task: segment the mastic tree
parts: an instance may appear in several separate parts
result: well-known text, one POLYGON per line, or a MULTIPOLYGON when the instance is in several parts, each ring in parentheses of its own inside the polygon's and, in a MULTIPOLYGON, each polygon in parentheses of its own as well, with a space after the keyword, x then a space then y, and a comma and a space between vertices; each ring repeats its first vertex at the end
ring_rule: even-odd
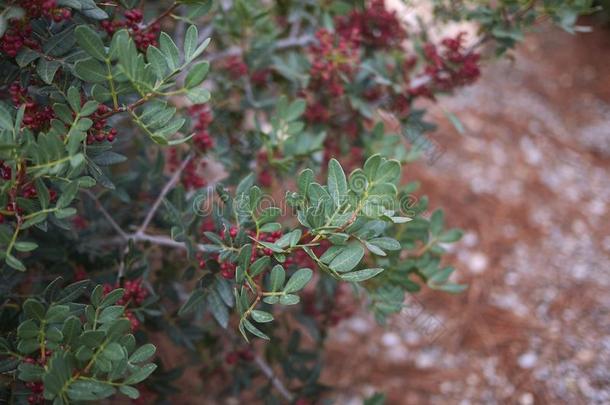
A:
MULTIPOLYGON (((162 400, 179 392, 175 381, 186 367, 196 368, 204 381, 222 376, 209 395, 235 395, 248 390, 270 403, 316 401, 330 388, 318 383, 327 331, 361 307, 372 312, 379 323, 402 310, 406 294, 428 288, 455 294, 467 287, 452 280, 454 269, 441 259, 448 245, 461 239, 461 230, 446 227, 442 210, 431 210, 416 181, 404 183, 403 166, 423 156, 434 162, 443 150, 428 134, 433 128, 418 100, 431 100, 477 81, 483 61, 510 52, 534 23, 547 18, 572 31, 579 15, 593 11, 587 0, 430 1, 435 11, 411 27, 402 16, 404 8, 391 9, 384 1, 290 0, 176 1, 94 0, 18 0, 0 2, 0 194, 0 329, 0 397, 9 403, 77 403, 120 395, 162 400), (157 341, 164 341, 163 350, 190 352, 191 363, 173 370, 155 357, 157 341), (433 35, 448 20, 471 22, 477 34, 433 35)), ((448 113, 459 130, 459 119, 448 113)))

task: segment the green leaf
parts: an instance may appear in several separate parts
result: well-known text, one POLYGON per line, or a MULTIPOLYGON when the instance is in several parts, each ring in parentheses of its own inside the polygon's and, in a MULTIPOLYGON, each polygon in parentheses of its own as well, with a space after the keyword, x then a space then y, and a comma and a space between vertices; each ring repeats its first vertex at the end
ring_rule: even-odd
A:
POLYGON ((367 280, 375 276, 384 271, 384 268, 369 268, 371 269, 366 269, 355 271, 350 273, 342 274, 341 277, 343 280, 351 282, 359 282, 367 280))
POLYGON ((281 295, 279 299, 279 303, 282 305, 293 305, 297 304, 301 301, 300 300, 299 296, 292 294, 289 294, 285 295, 281 295))
POLYGON ((186 32, 184 42, 183 48, 186 62, 190 62, 194 57, 195 53, 197 49, 198 35, 198 31, 196 25, 190 25, 186 32))
POLYGON ((305 100, 301 99, 297 99, 290 104, 284 117, 285 121, 293 121, 299 118, 305 111, 307 105, 305 100))
POLYGON ((104 296, 100 301, 98 305, 99 308, 104 308, 113 305, 123 297, 125 290, 122 288, 118 288, 111 291, 104 296))
MULTIPOLYGON (((68 89, 67 94, 67 100, 70 105, 70 106, 73 111, 78 113, 81 109, 81 96, 79 91, 76 87, 72 86, 68 89)), ((63 117, 66 118, 68 117, 63 117)))
POLYGON ((51 323, 56 323, 60 322, 63 323, 68 316, 70 312, 69 306, 65 305, 52 305, 47 311, 45 317, 46 322, 50 324, 51 323))
POLYGON ((276 243, 263 241, 257 241, 257 243, 267 248, 276 253, 283 253, 284 251, 281 246, 277 245, 276 243))
POLYGON ((174 42, 168 34, 164 32, 162 32, 159 39, 160 49, 165 56, 165 60, 171 71, 175 71, 179 67, 180 61, 179 51, 177 47, 174 42))
POLYGON ((338 207, 347 197, 348 188, 345 174, 339 162, 335 159, 331 159, 328 166, 328 180, 327 180, 329 192, 335 203, 338 207))
POLYGON ((300 194, 304 196, 308 196, 308 190, 309 186, 314 180, 314 175, 312 169, 304 169, 299 175, 297 181, 298 189, 300 194))
POLYGON ((207 47, 212 39, 208 38, 202 42, 191 56, 192 59, 194 59, 201 55, 207 47))
POLYGON ((110 18, 107 13, 96 5, 95 0, 79 0, 81 4, 80 12, 86 16, 93 19, 98 20, 102 20, 110 18))
POLYGON ((39 76, 43 81, 43 82, 47 84, 51 84, 55 75, 57 71, 61 65, 58 61, 48 60, 42 57, 37 64, 37 72, 39 76))
POLYGON ((367 249, 372 253, 379 256, 387 256, 386 252, 384 250, 377 246, 366 241, 364 242, 367 249))
POLYGON ((250 267, 250 274, 253 278, 254 277, 258 275, 264 271, 271 261, 271 258, 268 256, 262 256, 253 263, 250 267))
POLYGON ((291 277, 286 284, 283 290, 286 293, 290 293, 295 292, 300 290, 311 280, 313 273, 312 269, 307 268, 303 268, 296 271, 291 277))
POLYGON ((375 238, 368 241, 369 243, 379 247, 385 250, 394 251, 402 249, 400 243, 396 240, 392 238, 388 237, 378 237, 380 238, 375 238))
POLYGON ((158 365, 151 363, 149 363, 136 371, 125 379, 124 383, 130 385, 136 384, 146 379, 153 372, 154 372, 158 365))
POLYGON ((382 159, 379 154, 375 154, 367 159, 363 167, 363 170, 369 181, 374 181, 377 176, 377 171, 381 163, 382 159))
POLYGON ((57 201, 56 206, 58 208, 64 208, 68 206, 72 201, 75 197, 78 191, 79 187, 78 182, 74 181, 66 186, 63 190, 60 196, 57 201))
POLYGON ((262 339, 269 340, 270 340, 270 338, 253 325, 251 322, 246 319, 247 320, 243 320, 242 324, 243 324, 246 330, 247 330, 254 335, 262 339))
POLYGON ((192 67, 189 71, 186 77, 185 82, 185 86, 187 89, 191 89, 201 84, 207 75, 209 71, 210 64, 206 61, 197 64, 192 67))
POLYGON ((105 61, 106 55, 104 45, 101 39, 97 33, 91 28, 87 25, 81 25, 76 28, 74 32, 75 38, 80 47, 91 56, 100 61, 105 61))
POLYGON ((131 399, 138 399, 140 395, 140 392, 134 387, 126 385, 122 385, 119 387, 119 391, 131 399))
POLYGON ((23 309, 26 317, 30 319, 34 319, 42 321, 44 319, 46 311, 44 307, 41 303, 34 299, 28 298, 23 305, 23 309))
POLYGON ((278 265, 274 266, 272 270, 270 275, 271 285, 271 292, 279 291, 283 287, 285 279, 285 271, 282 265, 278 265))
POLYGON ((108 166, 116 164, 121 163, 127 160, 126 156, 116 153, 112 151, 107 151, 96 156, 92 158, 93 162, 101 166, 108 166))
MULTIPOLYGON (((32 226, 40 223, 46 220, 47 216, 47 212, 40 212, 35 214, 32 217, 25 221, 21 227, 21 229, 26 229, 32 226)), ((10 264, 8 260, 8 256, 6 262, 10 264)))
POLYGON ((118 361, 124 358, 125 352, 124 354, 124 350, 120 344, 116 342, 111 342, 104 348, 103 352, 103 356, 109 360, 114 361, 118 361))
POLYGON ((364 255, 364 248, 359 244, 350 244, 341 249, 340 253, 330 262, 329 267, 333 270, 337 272, 347 272, 351 270, 359 264, 364 255))
POLYGON ((82 329, 81 323, 79 319, 74 316, 69 316, 64 322, 62 329, 62 333, 64 337, 64 343, 71 345, 81 333, 82 329))
POLYGON ((70 207, 66 208, 60 209, 54 212, 54 216, 58 219, 62 219, 75 215, 77 212, 76 208, 70 207))
POLYGON ((274 232, 280 230, 282 227, 283 226, 279 223, 275 222, 271 222, 264 225, 260 228, 260 232, 266 232, 264 233, 270 232, 274 232))
POLYGON ((20 324, 17 330, 17 336, 21 339, 29 339, 37 337, 40 331, 40 328, 37 322, 32 319, 28 319, 20 324))
POLYGON ((13 128, 13 120, 10 111, 4 103, 0 102, 0 128, 3 129, 8 130, 12 130, 13 128))
POLYGON ((253 320, 259 323, 267 323, 273 321, 274 318, 273 315, 267 312, 258 310, 252 310, 251 315, 253 320))
POLYGON ((39 245, 34 242, 28 242, 23 241, 19 242, 15 242, 14 246, 15 250, 19 251, 20 252, 27 252, 35 250, 38 246, 39 245))
POLYGON ((92 83, 102 83, 108 81, 107 77, 108 73, 103 65, 98 61, 92 58, 81 60, 76 63, 74 68, 76 76, 81 79, 87 82, 92 83))
POLYGON ((18 367, 19 374, 18 377, 20 380, 28 382, 31 381, 38 381, 42 378, 45 373, 45 369, 40 366, 32 364, 26 363, 21 363, 18 367))
POLYGON ((377 174, 375 178, 375 183, 395 183, 400 178, 400 174, 401 168, 400 163, 396 160, 387 160, 380 165, 378 169, 377 174))
POLYGON ((208 307, 214 318, 222 327, 226 329, 228 325, 229 317, 229 313, 226 305, 216 290, 212 290, 207 296, 207 300, 206 300, 208 307))
POLYGON ((124 310, 124 306, 120 306, 110 306, 103 309, 97 321, 101 323, 106 323, 111 322, 117 319, 123 315, 124 310))
POLYGON ((164 54, 156 47, 151 45, 147 48, 147 52, 146 54, 147 60, 151 65, 154 71, 157 78, 161 79, 165 77, 168 67, 164 54))
POLYGON ((187 97, 192 103, 197 104, 201 104, 205 103, 210 100, 211 96, 211 93, 206 89, 199 87, 197 88, 189 89, 187 93, 187 97))
POLYGON ((34 61, 41 57, 41 54, 28 48, 22 48, 22 49, 18 55, 17 54, 16 60, 17 64, 22 68, 27 66, 34 61))
POLYGON ((437 210, 431 215, 430 220, 430 233, 434 236, 438 236, 442 230, 444 223, 444 214, 442 210, 437 210))
POLYGON ((459 229, 450 229, 443 233, 438 237, 438 241, 442 243, 451 243, 456 242, 461 239, 462 235, 463 237, 463 232, 459 229))
POLYGON ((95 380, 80 380, 80 379, 68 386, 67 393, 69 398, 74 401, 87 401, 100 400, 112 396, 116 391, 112 385, 95 380))
POLYGON ((142 346, 137 349, 129 358, 129 363, 140 363, 148 360, 154 355, 156 351, 156 347, 152 344, 149 343, 142 346))
POLYGON ((92 100, 88 100, 83 106, 80 113, 81 117, 85 117, 90 115, 96 111, 99 105, 99 102, 92 100))

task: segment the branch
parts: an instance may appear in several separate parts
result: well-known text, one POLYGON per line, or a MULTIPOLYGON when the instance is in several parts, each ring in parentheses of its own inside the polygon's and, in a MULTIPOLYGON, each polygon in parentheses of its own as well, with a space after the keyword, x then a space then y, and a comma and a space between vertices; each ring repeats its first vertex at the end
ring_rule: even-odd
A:
POLYGON ((81 190, 94 201, 97 207, 102 214, 107 220, 115 231, 120 235, 122 239, 127 239, 127 235, 106 210, 98 199, 97 196, 88 190, 81 190))
MULTIPOLYGON (((277 41, 275 46, 275 50, 280 50, 290 48, 298 47, 302 47, 307 45, 314 41, 314 37, 310 35, 304 35, 299 37, 293 38, 288 38, 277 41)), ((243 52, 242 48, 237 46, 233 46, 226 50, 209 55, 206 59, 211 62, 234 56, 240 56, 243 52)))
MULTIPOLYGON (((286 387, 281 380, 275 373, 271 367, 261 356, 254 352, 254 362, 261 371, 271 382, 274 387, 281 395, 286 401, 290 403, 294 400, 294 396, 286 387)), ((229 329, 221 329, 220 332, 230 339, 237 340, 235 333, 229 329)))
POLYGON ((163 19, 169 15, 179 6, 179 2, 174 2, 171 6, 153 20, 150 22, 144 27, 140 30, 144 31, 148 29, 154 25, 158 23, 163 19))
MULTIPOLYGON (((161 246, 176 248, 183 250, 187 249, 184 242, 176 241, 167 236, 159 235, 153 235, 142 233, 130 233, 128 234, 120 235, 117 237, 103 240, 99 243, 106 244, 124 244, 127 240, 132 240, 135 242, 149 242, 161 246)), ((210 252, 215 250, 210 249, 210 245, 198 244, 194 246, 201 252, 210 252)))
POLYGON ((135 234, 143 234, 154 216, 160 205, 162 201, 167 194, 175 185, 179 179, 182 172, 193 158, 195 154, 191 153, 184 160, 174 173, 170 179, 165 185, 156 199, 144 220, 142 224, 135 234))
POLYGON ((294 400, 294 395, 285 387, 283 383, 275 374, 271 367, 266 363, 264 359, 257 354, 255 354, 254 361, 261 371, 268 378, 279 393, 283 396, 286 401, 291 402, 294 400))

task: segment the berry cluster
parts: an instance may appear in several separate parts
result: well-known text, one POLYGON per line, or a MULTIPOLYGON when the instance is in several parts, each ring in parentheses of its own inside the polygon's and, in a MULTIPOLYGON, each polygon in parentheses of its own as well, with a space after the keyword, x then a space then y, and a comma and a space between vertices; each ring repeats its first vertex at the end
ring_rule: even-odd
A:
POLYGON ((225 66, 230 76, 234 79, 239 79, 248 74, 248 66, 244 62, 240 56, 232 56, 227 58, 225 62, 225 66))
POLYGON ((0 178, 7 181, 11 179, 12 177, 12 168, 8 165, 2 160, 0 160, 0 178))
POLYGON ((101 25, 108 35, 111 36, 118 30, 125 28, 128 30, 139 50, 145 52, 150 45, 158 46, 158 38, 160 31, 160 25, 157 23, 145 27, 141 27, 141 23, 143 22, 143 12, 139 9, 132 9, 124 12, 124 20, 113 20, 115 21, 106 20, 102 21, 101 25))
POLYGON ((349 39, 341 37, 337 37, 329 31, 325 29, 321 29, 316 34, 317 43, 310 47, 310 53, 312 58, 312 62, 310 71, 311 79, 310 86, 311 90, 328 92, 332 97, 338 97, 344 94, 343 77, 350 76, 359 58, 359 54, 358 49, 355 43, 349 39))
POLYGON ((9 86, 9 93, 15 106, 25 105, 25 110, 23 120, 23 124, 24 126, 36 131, 48 127, 49 123, 55 116, 51 106, 47 105, 43 106, 34 101, 34 99, 28 95, 27 88, 22 87, 19 83, 14 83, 9 86))
POLYGON ((250 362, 254 360, 254 353, 249 349, 238 349, 240 350, 235 350, 228 352, 225 356, 225 362, 229 365, 234 365, 239 361, 250 362))
POLYGON ((263 68, 265 69, 260 69, 255 71, 251 73, 251 81, 253 85, 258 86, 264 86, 268 81, 272 73, 271 69, 267 68, 263 68))
POLYGON ((213 118, 211 112, 207 106, 202 104, 194 105, 189 108, 189 113, 194 121, 193 129, 196 133, 193 139, 195 145, 203 154, 213 148, 214 142, 208 131, 209 126, 211 123, 213 118))
MULTIPOLYGON (((364 151, 362 147, 356 146, 350 146, 347 152, 341 149, 345 147, 345 142, 341 141, 341 139, 334 137, 330 137, 326 139, 324 146, 324 162, 328 162, 332 157, 343 156, 340 160, 342 165, 346 171, 350 171, 360 166, 364 158, 364 151)), ((348 127, 342 132, 345 136, 354 138, 354 132, 349 132, 348 127)))
POLYGON ((304 308, 305 313, 319 322, 331 326, 336 326, 343 320, 350 318, 356 313, 357 307, 354 302, 353 294, 351 293, 350 288, 347 284, 338 284, 334 292, 332 299, 325 300, 321 300, 317 298, 314 291, 306 291, 303 296, 304 308))
POLYGON ((28 47, 34 49, 38 49, 39 45, 35 40, 31 38, 32 33, 32 29, 29 23, 25 23, 20 20, 11 20, 10 27, 5 33, 0 40, 0 50, 8 56, 11 57, 15 57, 23 47, 28 47))
POLYGON ((473 83, 480 75, 480 69, 478 63, 481 55, 475 52, 470 52, 463 46, 465 33, 461 32, 454 38, 446 38, 441 41, 441 49, 434 44, 429 43, 424 46, 424 54, 427 64, 425 68, 425 72, 430 78, 430 82, 411 90, 411 93, 416 95, 425 94, 431 94, 436 91, 442 91, 447 92, 452 90, 457 87, 473 83))
MULTIPOLYGON (((282 230, 266 233, 260 233, 258 236, 258 240, 265 242, 275 243, 282 235, 282 230)), ((261 245, 257 247, 263 255, 269 256, 273 256, 273 251, 270 249, 261 245)), ((255 232, 250 231, 250 236, 255 237, 256 236, 255 232)))
MULTIPOLYGON (((122 298, 117 301, 117 305, 122 305, 127 308, 131 305, 141 305, 148 296, 148 292, 142 284, 141 280, 127 280, 124 285, 124 294, 122 298)), ((133 312, 126 309, 125 311, 125 315, 129 320, 133 331, 137 330, 140 326, 140 322, 133 312)), ((109 284, 104 284, 103 288, 106 295, 118 287, 118 285, 113 286, 109 284)))
POLYGON ((39 49, 39 45, 37 41, 32 38, 32 28, 30 24, 30 20, 44 17, 52 20, 57 23, 71 18, 71 12, 69 8, 58 7, 57 0, 24 0, 20 2, 20 7, 24 10, 25 14, 21 19, 11 19, 7 30, 0 40, 0 50, 10 57, 15 57, 24 46, 33 49, 39 49))
POLYGON ((264 151, 260 151, 257 156, 257 166, 259 170, 257 181, 263 187, 270 187, 273 183, 273 178, 272 171, 269 164, 269 159, 268 154, 264 151))
POLYGON ((403 40, 407 38, 407 33, 397 17, 396 12, 387 10, 385 6, 384 0, 373 0, 367 8, 362 11, 355 10, 346 16, 340 16, 335 19, 337 33, 344 39, 375 48, 387 49, 399 47, 403 40))
POLYGON ((56 22, 60 22, 71 18, 71 13, 70 9, 59 7, 57 0, 24 0, 20 2, 20 7, 24 10, 26 14, 24 18, 28 20, 43 17, 49 18, 56 22))
POLYGON ((100 104, 95 112, 91 116, 93 124, 87 133, 87 139, 86 137, 87 144, 91 144, 95 142, 100 142, 107 141, 112 143, 115 139, 118 131, 114 128, 107 129, 107 120, 104 118, 109 111, 110 113, 110 108, 103 104, 100 104))
MULTIPOLYGON (((233 262, 224 261, 220 262, 217 255, 213 255, 211 259, 218 262, 220 269, 220 275, 224 278, 229 280, 234 278, 237 265, 233 262)), ((250 261, 252 263, 262 256, 272 256, 274 252, 270 249, 259 244, 255 249, 252 250, 250 261)), ((259 233, 257 240, 274 243, 282 236, 282 231, 276 231, 267 233, 263 232, 259 233)), ((214 232, 214 227, 210 220, 202 223, 200 228, 201 232, 214 232)), ((236 238, 239 232, 238 228, 232 225, 228 230, 228 236, 232 239, 236 238)), ((203 256, 200 253, 197 257, 199 266, 202 269, 206 267, 206 262, 203 256)), ((220 239, 225 239, 227 235, 226 229, 219 232, 220 239)), ((247 232, 249 236, 255 238, 256 236, 256 232, 251 230, 247 232)), ((292 263, 290 257, 285 260, 287 265, 292 263)), ((202 238, 207 239, 205 235, 202 238)))
MULTIPOLYGON (((183 186, 188 190, 198 189, 206 186, 207 182, 201 174, 200 169, 204 168, 207 164, 207 162, 198 158, 194 158, 189 161, 183 171, 180 180, 183 186)), ((169 150, 168 161, 168 168, 172 171, 176 171, 180 163, 177 147, 169 150)))
POLYGON ((28 404, 40 404, 44 403, 43 393, 44 391, 44 384, 39 381, 37 382, 28 382, 25 384, 26 388, 30 389, 31 393, 27 398, 28 404))
MULTIPOLYGON (((41 404, 45 403, 43 395, 44 390, 44 386, 43 382, 39 381, 30 381, 25 384, 26 388, 30 389, 31 393, 27 399, 28 403, 32 405, 35 404, 41 404)), ((53 352, 47 349, 42 356, 42 354, 36 359, 32 357, 25 357, 23 361, 28 364, 46 367, 47 360, 49 359, 53 352)))
POLYGON ((330 113, 327 107, 322 104, 323 103, 317 102, 309 103, 304 114, 305 119, 310 123, 325 123, 329 121, 330 117, 330 113))

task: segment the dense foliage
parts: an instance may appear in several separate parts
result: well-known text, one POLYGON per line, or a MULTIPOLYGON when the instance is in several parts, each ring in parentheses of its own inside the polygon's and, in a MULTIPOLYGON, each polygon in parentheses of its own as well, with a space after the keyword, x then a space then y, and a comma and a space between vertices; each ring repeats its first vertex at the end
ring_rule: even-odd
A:
POLYGON ((415 195, 417 182, 401 182, 401 167, 423 155, 433 162, 443 151, 425 134, 435 128, 416 101, 436 98, 475 81, 481 75, 481 50, 486 43, 500 55, 514 46, 532 24, 546 16, 570 31, 578 15, 590 11, 589 1, 433 1, 435 15, 411 27, 382 1, 207 1, 147 2, 145 10, 137 1, 27 0, 0 2, 0 85, 5 91, 0 106, 0 258, 2 262, 0 296, 2 398, 12 403, 67 403, 106 398, 116 394, 138 399, 141 390, 159 401, 176 393, 172 383, 186 367, 197 367, 202 378, 224 377, 214 389, 215 396, 253 390, 268 402, 316 400, 326 388, 317 382, 322 364, 321 349, 329 328, 352 314, 363 303, 380 323, 402 309, 405 295, 425 287, 456 294, 466 287, 450 280, 454 269, 441 261, 446 245, 461 239, 460 230, 446 229, 442 211, 429 212, 427 198, 415 195), (162 334, 175 345, 164 350, 190 351, 193 361, 179 369, 167 369, 154 355, 162 334), (448 20, 471 21, 478 29, 476 36, 464 33, 438 38, 430 33, 448 20), (255 349, 252 339, 271 340, 255 349))

